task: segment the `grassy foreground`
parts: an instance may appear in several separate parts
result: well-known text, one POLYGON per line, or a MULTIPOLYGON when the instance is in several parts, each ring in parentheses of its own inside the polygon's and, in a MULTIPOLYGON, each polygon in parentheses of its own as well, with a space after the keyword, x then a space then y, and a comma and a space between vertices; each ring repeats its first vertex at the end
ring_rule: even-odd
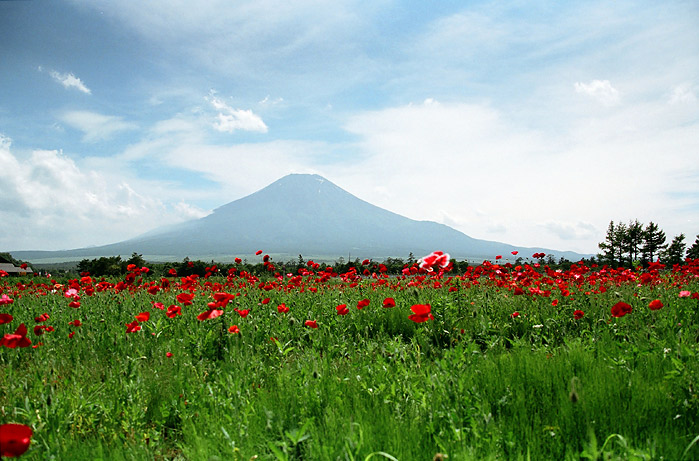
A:
POLYGON ((11 334, 23 323, 34 347, 0 347, 0 423, 19 422, 33 427, 32 444, 22 459, 281 459, 356 460, 383 459, 699 459, 699 310, 697 265, 673 272, 614 270, 595 272, 576 266, 570 271, 556 272, 541 268, 486 265, 463 274, 417 273, 401 277, 365 276, 309 270, 305 275, 257 277, 241 272, 207 278, 151 278, 137 268, 124 280, 95 280, 89 277, 67 281, 1 279, 2 293, 14 302, 0 305, 0 311, 14 318, 0 327, 0 335, 11 334), (612 316, 612 307, 622 300, 633 310, 620 317, 612 316), (425 314, 413 306, 430 304, 430 313, 425 314), (656 299, 663 305, 655 311, 648 307, 656 299), (395 307, 383 307, 387 298, 395 300, 395 307))

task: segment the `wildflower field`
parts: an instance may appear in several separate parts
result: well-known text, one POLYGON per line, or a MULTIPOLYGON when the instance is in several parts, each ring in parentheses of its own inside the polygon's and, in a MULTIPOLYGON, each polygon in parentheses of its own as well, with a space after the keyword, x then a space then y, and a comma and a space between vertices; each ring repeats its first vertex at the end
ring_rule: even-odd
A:
POLYGON ((131 266, 125 278, 97 278, 87 274, 71 279, 1 277, 0 286, 0 455, 36 459, 350 460, 509 459, 698 459, 699 451, 699 259, 671 268, 652 263, 647 269, 615 269, 574 264, 565 272, 532 262, 515 266, 496 260, 455 272, 445 255, 434 254, 392 276, 381 265, 367 260, 361 268, 341 273, 310 261, 295 273, 279 273, 266 258, 266 274, 256 276, 239 268, 182 278, 173 270, 160 277, 144 267, 131 266))

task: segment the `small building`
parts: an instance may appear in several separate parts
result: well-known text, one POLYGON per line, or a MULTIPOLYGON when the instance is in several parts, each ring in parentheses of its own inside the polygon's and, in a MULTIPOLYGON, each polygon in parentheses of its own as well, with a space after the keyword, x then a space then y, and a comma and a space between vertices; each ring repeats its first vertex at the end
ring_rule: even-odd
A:
POLYGON ((6 258, 0 255, 0 274, 3 271, 10 275, 20 276, 29 274, 33 274, 32 268, 28 266, 25 268, 14 266, 14 264, 6 258))

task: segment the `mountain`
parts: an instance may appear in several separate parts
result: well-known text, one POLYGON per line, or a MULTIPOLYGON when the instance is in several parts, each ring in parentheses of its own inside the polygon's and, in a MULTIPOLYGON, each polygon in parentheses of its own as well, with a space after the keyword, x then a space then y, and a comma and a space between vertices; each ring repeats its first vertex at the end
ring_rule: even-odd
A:
POLYGON ((412 252, 417 258, 436 250, 443 250, 460 259, 491 259, 498 254, 509 255, 512 250, 519 250, 525 257, 539 251, 575 261, 586 255, 540 248, 522 248, 498 242, 474 239, 448 226, 429 221, 416 221, 375 206, 352 195, 321 176, 305 174, 291 174, 250 195, 217 208, 208 216, 176 225, 160 228, 129 240, 104 246, 53 252, 12 252, 15 256, 26 260, 73 257, 77 259, 119 255, 130 256, 134 251, 154 260, 179 260, 187 256, 193 259, 219 259, 235 256, 248 256, 260 249, 280 260, 294 258, 300 254, 306 257, 325 257, 332 260, 340 256, 367 258, 406 257, 412 252))

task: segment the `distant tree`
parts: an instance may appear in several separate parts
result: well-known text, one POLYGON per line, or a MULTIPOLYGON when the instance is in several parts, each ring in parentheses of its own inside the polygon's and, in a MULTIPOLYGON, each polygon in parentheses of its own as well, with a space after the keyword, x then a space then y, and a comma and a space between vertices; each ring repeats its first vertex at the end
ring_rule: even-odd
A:
POLYGON ((686 257, 692 259, 699 259, 699 235, 697 235, 696 239, 692 246, 687 250, 686 257))
POLYGON ((645 263, 652 262, 655 257, 666 247, 666 237, 665 232, 660 229, 659 226, 651 221, 644 230, 643 234, 642 261, 645 263))
POLYGON ((140 268, 146 266, 146 262, 143 258, 142 255, 135 252, 133 252, 131 256, 126 262, 127 265, 133 264, 138 267, 140 268))
POLYGON ((671 243, 666 249, 662 250, 660 254, 660 258, 661 262, 667 265, 671 265, 680 264, 683 262, 683 256, 685 252, 686 244, 684 241, 685 237, 684 233, 674 237, 671 243))
POLYGON ((615 225, 613 219, 608 226, 605 241, 598 244, 598 246, 602 252, 599 256, 602 262, 611 266, 618 266, 622 261, 624 252, 623 243, 626 231, 626 226, 622 223, 615 225))
POLYGON ((641 247, 643 243, 643 224, 636 220, 633 221, 630 221, 623 235, 621 244, 623 248, 623 253, 628 257, 628 265, 629 267, 633 266, 634 261, 640 260, 641 247))

